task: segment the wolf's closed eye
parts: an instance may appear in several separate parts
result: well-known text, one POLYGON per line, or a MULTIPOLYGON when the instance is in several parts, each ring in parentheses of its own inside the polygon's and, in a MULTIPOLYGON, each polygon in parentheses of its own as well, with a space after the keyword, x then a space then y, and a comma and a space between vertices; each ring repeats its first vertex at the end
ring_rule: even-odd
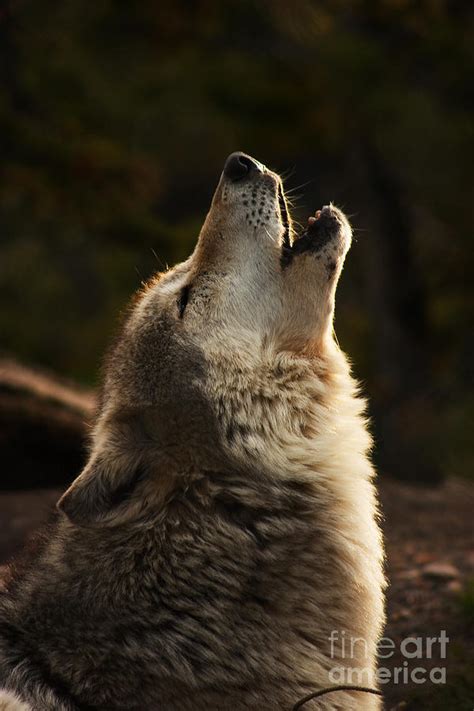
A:
POLYGON ((183 318, 186 307, 188 303, 191 289, 190 285, 185 285, 181 290, 177 299, 178 313, 180 319, 183 318))

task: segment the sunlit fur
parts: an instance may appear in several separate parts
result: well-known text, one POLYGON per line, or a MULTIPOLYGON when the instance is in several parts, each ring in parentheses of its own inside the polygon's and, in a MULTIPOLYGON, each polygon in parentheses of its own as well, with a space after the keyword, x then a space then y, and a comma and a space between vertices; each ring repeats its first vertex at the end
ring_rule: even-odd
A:
POLYGON ((23 702, 15 695, 5 691, 0 691, 0 711, 30 711, 31 707, 23 702))
MULTIPOLYGON (((151 281, 135 301, 115 347, 108 358, 101 405, 86 468, 60 500, 58 518, 46 534, 34 558, 14 572, 0 603, 0 681, 39 711, 71 711, 85 706, 100 710, 287 710, 307 692, 332 685, 330 669, 341 666, 374 670, 376 644, 383 622, 382 550, 364 410, 347 363, 333 336, 334 293, 352 234, 343 213, 330 205, 325 212, 331 230, 321 249, 297 252, 281 266, 283 227, 278 197, 280 178, 266 170, 234 183, 222 176, 193 254, 186 262, 151 281), (331 631, 366 641, 355 645, 355 658, 347 658, 337 644, 331 659, 331 631), (180 292, 189 286, 187 308, 180 308, 180 292)), ((308 709, 377 709, 380 702, 373 696, 339 691, 307 704, 308 709)))

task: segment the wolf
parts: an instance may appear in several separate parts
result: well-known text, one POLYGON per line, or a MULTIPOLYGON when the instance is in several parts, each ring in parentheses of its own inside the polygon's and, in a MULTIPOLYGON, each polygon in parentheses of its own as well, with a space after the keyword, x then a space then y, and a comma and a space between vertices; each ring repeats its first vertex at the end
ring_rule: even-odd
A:
MULTIPOLYGON (((351 228, 343 212, 330 203, 310 217, 303 233, 295 234, 281 178, 252 157, 238 151, 228 157, 193 253, 184 263, 154 277, 136 297, 106 364, 102 394, 86 467, 58 501, 57 511, 32 552, 12 568, 0 598, 0 706, 3 710, 67 711, 129 711, 288 710, 309 692, 331 686, 355 670, 366 684, 375 684, 376 647, 384 619, 383 551, 364 402, 333 333, 335 289, 351 242, 351 228)), ((306 704, 307 709, 378 709, 381 703, 376 697, 348 690, 333 692, 306 704)))

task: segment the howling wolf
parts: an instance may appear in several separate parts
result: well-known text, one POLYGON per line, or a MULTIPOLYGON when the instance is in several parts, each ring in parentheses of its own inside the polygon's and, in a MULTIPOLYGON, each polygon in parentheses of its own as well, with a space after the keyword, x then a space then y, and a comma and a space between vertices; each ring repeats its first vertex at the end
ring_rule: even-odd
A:
MULTIPOLYGON (((194 252, 185 262, 153 278, 134 301, 121 333, 108 358, 100 408, 93 433, 88 464, 59 501, 57 513, 32 552, 13 568, 0 601, 0 709, 47 711, 130 711, 289 710, 304 695, 342 681, 374 685, 376 646, 383 622, 382 548, 364 408, 347 363, 332 334, 336 285, 352 238, 346 216, 331 204, 314 213, 303 233, 295 236, 280 177, 246 154, 234 153, 227 160, 194 252)), ((380 701, 372 695, 337 690, 307 704, 306 709, 378 709, 380 701)))

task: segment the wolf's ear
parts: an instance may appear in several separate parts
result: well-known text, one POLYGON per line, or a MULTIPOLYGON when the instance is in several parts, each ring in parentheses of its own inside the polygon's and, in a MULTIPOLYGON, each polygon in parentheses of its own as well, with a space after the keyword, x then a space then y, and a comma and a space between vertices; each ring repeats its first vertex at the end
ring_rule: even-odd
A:
POLYGON ((122 521, 131 517, 134 511, 140 507, 137 492, 137 487, 145 478, 145 467, 121 459, 113 462, 98 457, 90 460, 82 472, 66 491, 58 501, 57 506, 72 522, 78 525, 87 526, 122 521))

